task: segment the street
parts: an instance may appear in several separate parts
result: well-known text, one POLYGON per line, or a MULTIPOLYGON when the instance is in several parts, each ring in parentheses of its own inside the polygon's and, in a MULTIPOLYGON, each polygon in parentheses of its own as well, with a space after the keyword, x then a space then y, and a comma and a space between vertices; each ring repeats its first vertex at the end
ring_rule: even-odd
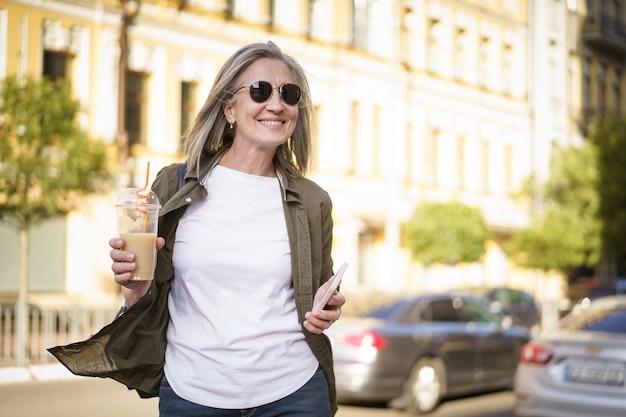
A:
MULTIPOLYGON (((114 381, 108 379, 86 378, 75 377, 70 379, 44 382, 29 382, 10 384, 0 384, 0 415, 6 417, 157 417, 158 399, 141 399, 133 392, 114 381)), ((509 392, 498 392, 490 394, 446 401, 430 417, 512 417, 513 394, 509 392)), ((408 416, 401 412, 379 407, 362 407, 341 405, 336 417, 391 417, 408 416)))

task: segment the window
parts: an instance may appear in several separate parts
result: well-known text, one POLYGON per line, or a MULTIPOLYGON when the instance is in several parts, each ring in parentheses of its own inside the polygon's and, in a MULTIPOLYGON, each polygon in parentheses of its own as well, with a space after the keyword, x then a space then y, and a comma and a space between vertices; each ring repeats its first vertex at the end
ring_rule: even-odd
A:
POLYGON ((187 130, 191 125, 193 121, 195 107, 193 98, 195 90, 195 84, 191 82, 187 82, 183 81, 181 84, 180 121, 180 132, 181 138, 187 130))
POLYGON ((441 38, 442 34, 442 24, 437 20, 431 20, 428 27, 427 40, 428 43, 427 48, 427 55, 428 53, 427 61, 428 71, 435 73, 440 72, 441 66, 441 54, 442 42, 441 38))
POLYGON ((583 82, 583 93, 582 91, 583 99, 583 106, 585 109, 589 109, 591 104, 590 101, 591 78, 590 73, 590 57, 585 57, 582 62, 583 82))
POLYGON ((377 249, 384 240, 385 231, 383 226, 377 224, 364 221, 364 226, 358 235, 358 269, 359 273, 357 279, 359 285, 364 286, 372 286, 378 278, 378 266, 380 263, 377 249))
POLYGON ((463 301, 462 309, 465 317, 467 321, 479 323, 487 323, 495 325, 499 325, 501 321, 498 316, 495 315, 488 310, 487 307, 474 300, 467 299, 463 301))
POLYGON ((270 24, 274 27, 295 33, 301 33, 303 34, 308 32, 309 12, 309 7, 313 7, 310 5, 306 8, 302 0, 271 0, 269 6, 270 24))
POLYGON ((489 80, 489 52, 490 42, 489 38, 485 37, 481 37, 479 46, 478 69, 478 79, 479 87, 483 88, 487 88, 489 80))
POLYGON ((463 29, 458 29, 456 33, 455 39, 454 50, 454 77, 456 81, 464 81, 467 62, 466 63, 467 45, 467 32, 463 29))
POLYGON ((598 83, 598 110, 602 113, 604 113, 606 108, 606 63, 599 63, 597 79, 598 83))
POLYGON ((234 16, 234 14, 235 0, 226 0, 225 11, 226 15, 231 18, 235 17, 234 16))
POLYGON ((567 6, 568 10, 572 12, 576 12, 577 10, 577 0, 567 0, 567 6))
POLYGON ((502 89, 504 94, 512 95, 513 91, 513 51, 513 47, 509 44, 505 44, 503 48, 502 62, 502 89))
POLYGON ((44 51, 43 58, 43 71, 42 75, 54 81, 67 80, 69 71, 68 67, 69 61, 68 55, 64 53, 48 51, 44 51))
POLYGON ((435 322, 457 322, 461 321, 457 312, 450 299, 444 299, 442 300, 434 300, 424 308, 421 314, 422 321, 435 322))
POLYGON ((126 71, 126 89, 125 112, 125 128, 127 132, 129 146, 144 143, 143 132, 144 118, 146 98, 145 97, 144 74, 132 71, 126 71))
POLYGON ((353 46, 357 48, 366 49, 367 47, 368 10, 369 2, 366 0, 354 0, 353 5, 354 8, 353 13, 353 46))
POLYGON ((601 319, 596 321, 588 326, 586 330, 590 331, 601 332, 605 332, 621 334, 626 334, 626 311, 618 311, 606 316, 601 319))
POLYGON ((392 18, 390 14, 389 2, 382 0, 353 0, 353 46, 373 54, 381 56, 388 57, 391 49, 391 44, 395 39, 391 39, 391 30, 389 23, 392 18))
POLYGON ((326 0, 311 0, 309 8, 309 36, 313 39, 318 40, 331 41, 335 38, 333 21, 337 18, 335 17, 331 6, 326 0))
POLYGON ((554 57, 558 55, 558 51, 559 49, 557 43, 551 43, 550 46, 551 56, 548 61, 548 72, 549 70, 548 78, 550 85, 550 94, 553 99, 559 97, 559 83, 562 78, 562 74, 559 70, 557 61, 554 57))
POLYGON ((227 13, 229 17, 247 22, 261 24, 266 24, 270 23, 270 0, 228 0, 226 7, 227 13))
POLYGON ((574 316, 563 324, 562 329, 566 331, 596 331, 620 334, 626 334, 626 312, 623 307, 615 306, 614 307, 594 308, 592 303, 592 307, 574 316))

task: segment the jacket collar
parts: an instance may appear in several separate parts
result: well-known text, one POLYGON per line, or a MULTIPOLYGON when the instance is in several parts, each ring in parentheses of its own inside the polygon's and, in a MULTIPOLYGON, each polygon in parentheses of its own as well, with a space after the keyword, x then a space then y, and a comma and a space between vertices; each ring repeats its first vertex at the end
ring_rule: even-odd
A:
MULTIPOLYGON (((201 156, 196 168, 193 172, 187 171, 185 175, 185 179, 190 178, 194 179, 199 182, 208 175, 209 172, 218 164, 221 157, 229 147, 224 147, 214 154, 210 155, 206 153, 201 156)), ((276 167, 276 173, 281 189, 283 198, 285 202, 295 201, 300 202, 299 194, 293 187, 293 179, 283 172, 280 167, 276 167)))

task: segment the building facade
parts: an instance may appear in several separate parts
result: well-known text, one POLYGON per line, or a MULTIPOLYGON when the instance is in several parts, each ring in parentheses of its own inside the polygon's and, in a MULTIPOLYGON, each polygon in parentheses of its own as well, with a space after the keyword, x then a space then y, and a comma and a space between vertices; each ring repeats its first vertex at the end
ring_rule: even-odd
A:
MULTIPOLYGON (((513 267, 494 241, 482 263, 459 268, 425 268, 416 264, 401 246, 401 225, 423 201, 458 201, 480 208, 490 229, 502 235, 527 226, 532 204, 518 197, 521 184, 531 173, 544 178, 548 175, 551 148, 581 141, 579 114, 595 91, 592 82, 604 62, 605 106, 621 103, 622 61, 588 52, 581 42, 593 37, 573 0, 124 0, 0 0, 0 78, 12 74, 57 77, 68 80, 82 105, 81 122, 90 135, 109 144, 119 154, 121 184, 143 185, 148 161, 153 168, 150 178, 166 163, 182 160, 180 137, 205 99, 217 70, 228 56, 246 43, 273 41, 302 64, 309 76, 315 109, 314 164, 309 176, 329 191, 334 203, 335 230, 334 259, 351 264, 343 283, 344 290, 424 291, 469 286, 512 284, 544 297, 560 297, 558 278, 532 275, 513 267), (576 35, 582 24, 583 37, 576 35)), ((111 277, 107 241, 116 233, 111 195, 94 199, 65 219, 43 225, 32 232, 45 243, 53 235, 56 242, 36 245, 31 260, 31 292, 109 299, 117 294, 111 277)), ((0 227, 2 265, 10 265, 0 273, 0 292, 9 293, 15 289, 15 250, 9 228, 0 227)), ((597 12, 601 23, 607 14, 597 12)))

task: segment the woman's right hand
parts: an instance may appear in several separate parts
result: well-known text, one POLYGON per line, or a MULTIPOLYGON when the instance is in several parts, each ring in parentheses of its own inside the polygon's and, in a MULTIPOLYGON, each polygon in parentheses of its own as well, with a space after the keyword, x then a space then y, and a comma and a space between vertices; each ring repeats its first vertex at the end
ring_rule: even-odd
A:
MULTIPOLYGON (((132 280, 132 271, 136 270, 135 253, 124 250, 125 242, 122 238, 113 238, 109 240, 109 244, 112 249, 110 252, 110 256, 113 262, 111 268, 114 274, 115 282, 122 287, 122 294, 128 306, 131 306, 147 293, 150 287, 151 281, 146 281, 132 280)), ((161 249, 165 244, 165 240, 161 237, 157 237, 156 242, 156 246, 157 250, 161 249)))

